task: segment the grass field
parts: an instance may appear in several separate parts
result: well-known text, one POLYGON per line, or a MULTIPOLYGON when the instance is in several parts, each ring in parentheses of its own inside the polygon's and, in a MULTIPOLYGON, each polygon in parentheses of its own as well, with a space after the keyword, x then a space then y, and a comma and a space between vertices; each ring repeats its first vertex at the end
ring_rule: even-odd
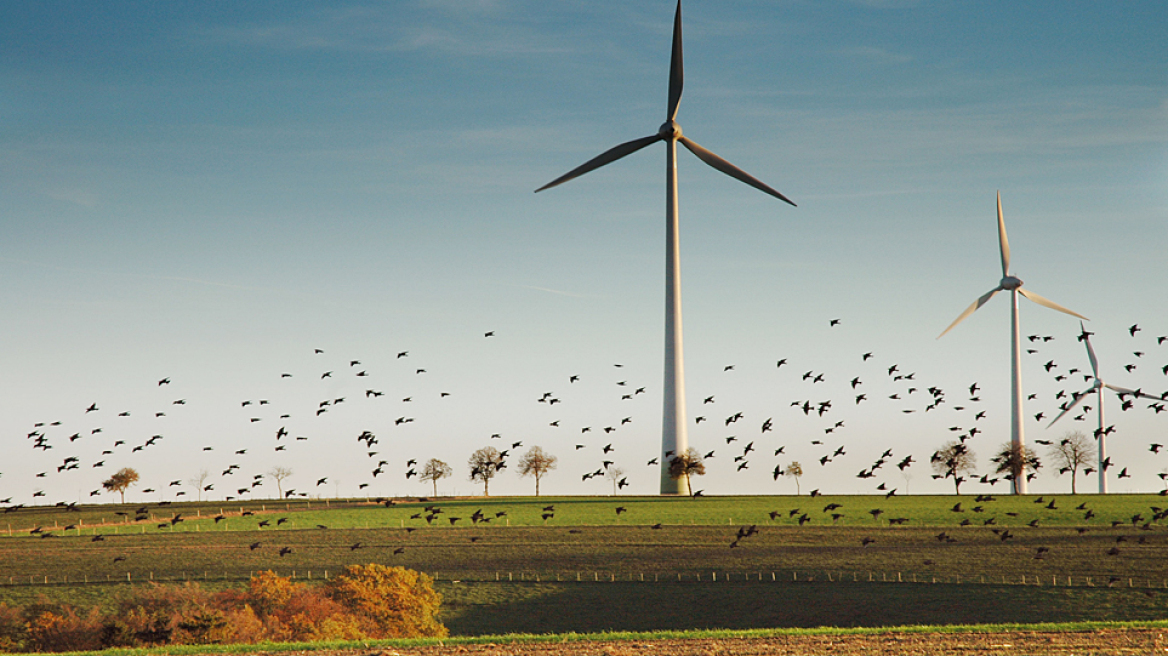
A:
POLYGON ((1056 496, 977 500, 973 497, 718 497, 691 499, 612 497, 449 499, 392 505, 352 502, 193 504, 146 508, 147 519, 133 522, 135 507, 25 509, 4 515, 0 529, 0 585, 0 599, 23 604, 42 595, 84 605, 107 602, 127 586, 118 581, 208 580, 212 585, 237 585, 253 572, 268 569, 316 580, 349 564, 376 562, 405 566, 435 574, 445 599, 444 620, 455 634, 711 628, 736 628, 1156 619, 1168 617, 1168 535, 1159 508, 1168 501, 1158 495, 1056 496), (739 539, 739 529, 756 524, 757 533, 739 539), (428 524, 425 506, 443 510, 428 524), (491 521, 471 522, 476 510, 491 521), (906 518, 903 524, 889 525, 889 518, 906 518), (170 525, 175 512, 185 520, 170 525))

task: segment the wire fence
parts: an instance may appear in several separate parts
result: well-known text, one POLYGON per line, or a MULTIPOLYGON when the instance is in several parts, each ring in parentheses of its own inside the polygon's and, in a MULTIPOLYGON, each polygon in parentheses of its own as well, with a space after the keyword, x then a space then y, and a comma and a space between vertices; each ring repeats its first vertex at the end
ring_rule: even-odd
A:
MULTIPOLYGON (((435 581, 449 583, 555 583, 588 584, 621 583, 672 584, 879 584, 1068 587, 1114 587, 1149 589, 1168 589, 1168 580, 1110 575, 1013 574, 977 575, 941 574, 932 572, 877 570, 789 569, 768 571, 722 570, 705 570, 636 572, 609 570, 476 570, 427 572, 435 581)), ((128 571, 116 574, 88 575, 33 575, 5 576, 0 571, 0 587, 19 586, 63 586, 154 583, 212 582, 245 582, 262 570, 238 570, 205 571, 157 574, 151 571, 128 571)), ((323 581, 345 570, 344 565, 330 569, 274 571, 279 575, 300 581, 323 581)))

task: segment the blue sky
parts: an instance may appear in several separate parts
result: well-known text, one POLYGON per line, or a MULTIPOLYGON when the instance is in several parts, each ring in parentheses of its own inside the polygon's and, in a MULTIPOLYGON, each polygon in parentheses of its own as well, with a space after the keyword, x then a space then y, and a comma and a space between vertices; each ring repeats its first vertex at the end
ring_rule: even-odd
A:
MULTIPOLYGON (((531 191, 616 143, 654 133, 664 117, 673 3, 421 1, 335 3, 6 3, 0 7, 0 294, 4 308, 0 387, 0 497, 22 502, 85 499, 115 467, 132 466, 146 475, 128 499, 171 498, 198 469, 210 469, 218 499, 277 464, 294 469, 293 487, 314 494, 423 494, 426 487, 404 477, 406 459, 442 458, 456 468, 443 493, 473 494, 464 462, 480 446, 539 445, 561 458, 544 493, 602 494, 609 484, 580 478, 599 466, 609 442, 635 493, 654 493, 660 432, 664 246, 662 148, 659 144, 550 191, 531 191), (274 452, 280 425, 305 439, 274 452), (354 439, 364 429, 379 437, 373 458, 354 439), (33 449, 33 431, 43 432, 52 450, 33 449), (564 401, 552 407, 536 402, 548 390, 564 401), (318 417, 321 400, 347 399, 318 417), (73 454, 80 468, 55 472, 73 454), (159 433, 155 446, 129 451, 159 433), (622 401, 629 385, 646 391, 622 401)), ((1168 11, 1161 3, 693 2, 684 5, 686 85, 678 118, 685 134, 793 198, 794 209, 709 169, 686 151, 679 156, 683 291, 691 445, 717 454, 700 486, 710 493, 791 493, 794 484, 770 478, 773 465, 804 462, 803 489, 869 493, 878 482, 917 493, 950 489, 929 477, 927 455, 973 418, 952 409, 975 381, 986 416, 972 445, 982 463, 1008 435, 1008 301, 1000 296, 940 341, 935 336, 999 278, 994 195, 1000 189, 1016 272, 1028 288, 1089 317, 1105 380, 1158 393, 1167 390, 1168 336, 1168 193, 1168 11), (945 390, 951 407, 934 413, 884 372, 892 363, 945 390), (854 477, 886 448, 923 463, 872 482, 854 477), (833 398, 834 410, 808 418, 789 403, 833 398), (848 381, 857 375, 872 401, 856 406, 848 381), (751 439, 757 444, 744 472, 732 460, 751 439), (816 461, 839 445, 848 453, 821 467, 816 461), (826 374, 816 387, 799 378, 808 369, 826 374)), ((1044 430, 1058 391, 1088 387, 1051 377, 1087 365, 1074 319, 1022 301, 1022 333, 1055 336, 1024 362, 1029 440, 1093 426, 1093 416, 1044 430)), ((1168 417, 1138 404, 1128 413, 1108 399, 1112 459, 1132 473, 1113 489, 1159 490, 1168 455, 1152 456, 1147 445, 1168 438, 1168 417)), ((510 468, 491 484, 493 493, 528 493, 533 486, 510 468)), ((1070 481, 1044 470, 1033 489, 1066 490, 1070 481)))

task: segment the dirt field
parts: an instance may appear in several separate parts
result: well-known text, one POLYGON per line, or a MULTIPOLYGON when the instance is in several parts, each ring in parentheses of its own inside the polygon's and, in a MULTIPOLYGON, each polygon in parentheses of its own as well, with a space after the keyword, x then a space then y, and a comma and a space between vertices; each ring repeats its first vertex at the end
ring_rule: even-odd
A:
POLYGON ((1068 655, 1099 654, 1119 655, 1126 654, 1152 655, 1168 653, 1168 629, 1109 629, 1090 632, 1069 633, 1019 632, 924 634, 891 632, 880 634, 840 636, 812 635, 749 639, 708 639, 641 641, 573 641, 569 642, 453 645, 401 649, 306 652, 306 656, 431 656, 454 654, 482 656, 719 656, 900 655, 913 655, 1050 654, 1068 655))

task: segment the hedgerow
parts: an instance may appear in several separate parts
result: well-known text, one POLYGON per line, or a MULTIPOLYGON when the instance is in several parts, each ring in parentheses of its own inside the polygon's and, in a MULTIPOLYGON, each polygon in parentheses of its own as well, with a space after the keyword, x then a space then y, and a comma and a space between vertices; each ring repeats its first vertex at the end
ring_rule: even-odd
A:
POLYGON ((252 576, 246 589, 212 593, 191 582, 181 585, 154 584, 136 589, 132 595, 107 612, 46 603, 30 604, 22 608, 0 603, 0 652, 58 652, 161 645, 255 643, 263 641, 310 641, 400 637, 445 637, 449 632, 437 619, 441 600, 429 576, 402 568, 372 564, 352 566, 324 585, 310 586, 268 571, 252 576))

